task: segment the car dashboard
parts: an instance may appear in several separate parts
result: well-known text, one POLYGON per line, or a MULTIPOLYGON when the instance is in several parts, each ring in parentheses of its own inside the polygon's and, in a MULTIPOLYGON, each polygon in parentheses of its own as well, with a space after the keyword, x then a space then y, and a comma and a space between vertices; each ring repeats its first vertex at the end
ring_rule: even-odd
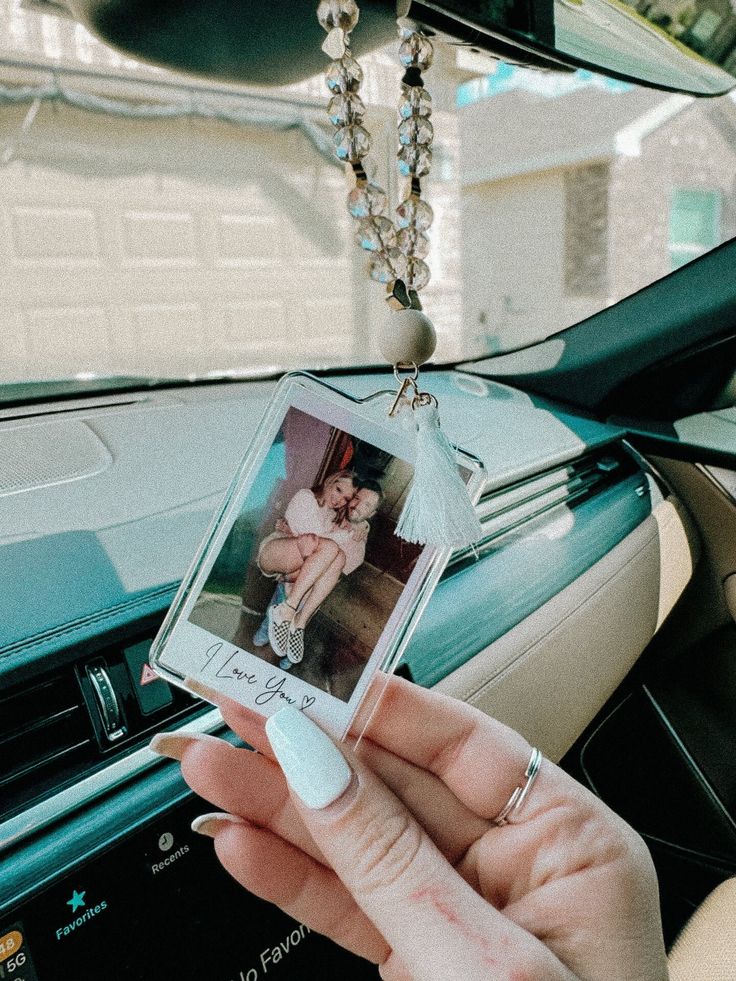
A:
MULTIPOLYGON (((182 727, 219 734, 224 729, 218 710, 150 674, 147 651, 271 396, 275 381, 250 381, 182 387, 22 406, 0 411, 0 454, 6 462, 0 482, 0 579, 3 583, 0 661, 0 979, 194 979, 248 981, 258 979, 376 977, 375 967, 348 955, 243 890, 221 870, 207 841, 190 832, 190 820, 211 808, 189 792, 174 766, 145 748, 153 732, 182 727)), ((427 376, 449 438, 484 461, 488 477, 478 508, 485 534, 477 546, 454 554, 401 661, 400 671, 418 684, 437 687, 513 725, 553 760, 561 759, 628 673, 688 583, 699 549, 686 514, 665 483, 627 443, 625 431, 465 371, 438 370, 427 376)), ((361 397, 392 383, 381 374, 357 373, 334 377, 333 384, 361 397)))

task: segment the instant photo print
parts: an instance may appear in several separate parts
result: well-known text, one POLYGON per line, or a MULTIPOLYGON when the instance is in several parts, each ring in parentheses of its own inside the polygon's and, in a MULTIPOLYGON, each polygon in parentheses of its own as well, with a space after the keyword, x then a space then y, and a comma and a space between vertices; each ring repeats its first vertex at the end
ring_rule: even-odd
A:
MULTIPOLYGON (((153 646, 150 662, 164 678, 200 694, 207 690, 230 697, 266 718, 288 704, 303 711, 339 739, 344 737, 368 691, 377 699, 382 688, 375 675, 391 673, 449 556, 449 551, 408 543, 394 533, 413 475, 414 439, 400 421, 389 419, 385 399, 362 403, 309 376, 299 375, 283 379, 221 510, 210 529, 153 646)), ((474 500, 484 480, 478 461, 460 456, 459 465, 474 500)))

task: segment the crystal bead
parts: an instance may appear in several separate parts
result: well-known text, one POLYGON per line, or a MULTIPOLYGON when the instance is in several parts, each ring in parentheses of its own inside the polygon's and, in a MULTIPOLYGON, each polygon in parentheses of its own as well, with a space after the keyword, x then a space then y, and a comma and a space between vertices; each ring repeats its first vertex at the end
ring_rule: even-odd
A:
POLYGON ((351 93, 346 95, 336 95, 331 98, 328 105, 328 116, 333 126, 344 126, 361 121, 365 113, 364 103, 356 93, 351 93))
POLYGON ((388 206, 387 194, 377 185, 370 182, 356 185, 348 196, 348 209, 353 218, 363 218, 385 214, 388 206))
POLYGON ((417 32, 417 23, 413 20, 407 17, 399 17, 396 22, 397 26, 397 32, 400 40, 407 40, 414 34, 417 32))
POLYGON ((431 226, 433 219, 433 212, 429 204, 417 197, 413 196, 403 201, 396 209, 397 222, 398 228, 405 228, 413 226, 422 231, 427 229, 431 226))
POLYGON ((360 220, 356 234, 356 240, 362 249, 367 251, 378 252, 394 247, 396 242, 396 233, 392 222, 385 217, 377 216, 360 220))
POLYGON ((399 114, 402 119, 407 119, 413 116, 420 116, 425 117, 430 115, 432 110, 432 102, 431 97, 424 87, 418 86, 411 86, 403 84, 402 87, 402 99, 399 105, 399 114))
POLYGON ((339 28, 333 28, 327 35, 320 49, 332 60, 338 60, 344 56, 348 51, 348 46, 346 42, 348 38, 347 34, 339 28))
POLYGON ((387 255, 397 278, 404 279, 407 267, 407 258, 397 247, 393 247, 388 250, 387 255))
POLYGON ((426 235, 414 228, 404 228, 399 233, 397 237, 397 245, 399 249, 404 255, 421 259, 427 256, 429 249, 429 240, 426 235))
POLYGON ((420 290, 424 288, 428 283, 431 276, 429 268, 423 260, 418 258, 410 258, 407 262, 405 277, 406 284, 409 289, 420 290))
POLYGON ((413 145, 411 146, 405 146, 400 149, 398 156, 398 168, 400 173, 404 176, 414 176, 419 177, 426 176, 429 172, 431 164, 432 156, 431 152, 427 147, 413 145))
POLYGON ((369 134, 362 126, 353 125, 339 128, 334 136, 334 142, 336 154, 340 160, 351 162, 357 162, 369 152, 371 143, 369 134))
POLYGON ((331 92, 338 94, 352 93, 358 91, 363 79, 363 73, 358 62, 348 54, 339 60, 332 63, 326 74, 326 83, 331 92))
POLYGON ((409 145, 414 144, 423 145, 427 145, 431 143, 433 136, 433 129, 432 125, 427 118, 419 116, 414 116, 404 120, 400 125, 398 129, 399 141, 402 145, 409 145))
POLYGON ((393 283, 397 277, 390 261, 384 255, 376 255, 370 260, 369 267, 369 273, 371 278, 376 281, 383 283, 393 283))
POLYGON ((415 67, 422 71, 426 70, 431 66, 433 58, 433 47, 430 41, 421 34, 417 32, 402 42, 399 48, 399 60, 405 68, 415 67))
POLYGON ((346 32, 352 31, 358 22, 359 16, 359 10, 355 0, 321 0, 317 8, 317 19, 326 32, 339 28, 346 32))

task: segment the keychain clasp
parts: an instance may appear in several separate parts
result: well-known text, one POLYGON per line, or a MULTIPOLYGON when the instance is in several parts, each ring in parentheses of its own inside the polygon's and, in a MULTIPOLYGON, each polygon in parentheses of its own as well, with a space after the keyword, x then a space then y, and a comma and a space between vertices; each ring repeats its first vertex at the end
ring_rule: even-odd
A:
POLYGON ((437 400, 434 395, 420 391, 417 382, 419 370, 415 362, 410 363, 399 363, 394 366, 394 376, 400 385, 388 415, 393 418, 404 404, 412 409, 432 404, 437 408, 437 400), (409 375, 402 378, 401 371, 410 371, 409 375), (411 389, 411 396, 407 395, 411 389))
POLYGON ((394 366, 394 376, 400 386, 392 405, 388 413, 389 417, 394 417, 400 409, 403 404, 413 406, 415 400, 421 396, 416 382, 419 372, 418 366, 413 362, 410 363, 399 363, 394 366), (401 371, 407 371, 411 373, 407 376, 402 378, 401 371), (412 389, 412 396, 408 397, 407 392, 412 389))

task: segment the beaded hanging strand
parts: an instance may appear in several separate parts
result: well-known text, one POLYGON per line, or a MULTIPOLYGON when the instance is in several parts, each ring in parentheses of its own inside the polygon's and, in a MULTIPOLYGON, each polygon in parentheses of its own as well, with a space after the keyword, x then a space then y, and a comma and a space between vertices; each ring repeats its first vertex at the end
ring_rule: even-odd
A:
POLYGON ((409 308, 421 310, 418 294, 430 281, 430 271, 425 259, 429 250, 428 230, 433 220, 432 208, 422 198, 421 179, 429 174, 432 157, 431 97, 424 86, 422 75, 432 64, 433 46, 409 19, 401 18, 397 21, 400 42, 399 59, 404 69, 398 113, 398 169, 405 187, 393 221, 388 216, 388 199, 384 190, 369 178, 363 162, 370 151, 371 137, 363 125, 365 107, 359 93, 364 73, 351 53, 350 36, 358 21, 359 11, 355 0, 322 0, 317 7, 317 18, 328 35, 322 48, 333 60, 326 74, 327 85, 332 94, 328 107, 328 116, 336 131, 334 137, 336 155, 351 168, 354 185, 348 196, 348 211, 358 222, 356 239, 361 247, 372 254, 369 264, 370 277, 386 285, 389 302, 393 309, 409 308))
POLYGON ((391 313, 381 331, 380 347, 400 383, 389 416, 409 406, 416 428, 416 457, 413 480, 394 533, 407 541, 441 547, 462 547, 479 540, 483 531, 458 469, 455 451, 440 428, 436 397, 420 391, 417 384, 418 368, 432 357, 436 346, 436 334, 430 319, 423 313, 418 294, 430 281, 430 271, 425 259, 429 251, 428 231, 433 219, 432 209, 422 197, 421 179, 429 174, 432 157, 431 97, 424 86, 422 75, 432 64, 433 46, 410 19, 398 18, 399 59, 404 69, 398 113, 398 168, 404 187, 393 221, 388 215, 389 206, 386 192, 368 176, 365 163, 372 142, 363 122, 366 110, 359 93, 364 73, 351 53, 350 36, 360 17, 356 0, 320 0, 316 15, 327 36, 322 49, 333 60, 325 76, 331 94, 327 112, 335 130, 334 141, 337 157, 346 163, 353 187, 348 194, 348 211, 357 221, 356 240, 370 254, 369 269, 371 278, 385 285, 391 313))

